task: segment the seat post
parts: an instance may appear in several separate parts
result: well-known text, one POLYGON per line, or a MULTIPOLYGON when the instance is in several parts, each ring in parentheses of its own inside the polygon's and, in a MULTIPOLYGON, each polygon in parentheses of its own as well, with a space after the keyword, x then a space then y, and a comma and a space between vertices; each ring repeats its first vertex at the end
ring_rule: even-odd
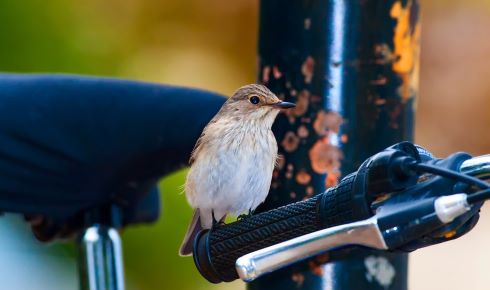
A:
POLYGON ((99 211, 88 213, 86 219, 87 223, 87 227, 82 231, 78 240, 79 256, 78 266, 79 268, 80 290, 125 290, 122 250, 122 245, 119 233, 117 229, 120 225, 120 219, 119 210, 114 207, 110 208, 109 220, 102 218, 104 211, 99 211))

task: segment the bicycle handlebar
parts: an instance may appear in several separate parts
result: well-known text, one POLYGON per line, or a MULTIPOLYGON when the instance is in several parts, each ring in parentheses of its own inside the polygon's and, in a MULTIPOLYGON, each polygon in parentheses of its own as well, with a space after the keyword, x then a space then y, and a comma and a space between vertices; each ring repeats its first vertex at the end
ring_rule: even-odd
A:
MULTIPOLYGON (((200 233, 194 242, 194 260, 198 269, 205 278, 212 283, 227 282, 240 278, 234 265, 240 257, 259 250, 294 239, 329 228, 363 220, 367 220, 374 216, 375 206, 373 202, 377 197, 390 193, 398 192, 399 196, 404 196, 399 192, 404 192, 427 203, 426 209, 433 208, 435 195, 430 202, 421 195, 417 195, 416 191, 424 192, 431 188, 451 194, 455 187, 456 182, 434 178, 434 182, 421 182, 417 174, 407 175, 396 166, 405 166, 404 158, 408 156, 418 161, 430 161, 434 158, 424 149, 407 142, 403 142, 390 147, 368 159, 360 166, 359 170, 344 177, 337 186, 330 188, 325 192, 309 199, 245 218, 233 223, 219 226, 200 233)), ((449 158, 439 160, 447 165, 469 175, 483 179, 490 178, 490 155, 473 158, 466 154, 459 153, 449 158)), ((396 239, 401 237, 404 242, 415 237, 401 233, 396 239)), ((381 206, 387 208, 398 208, 397 201, 391 204, 381 206)), ((395 214, 386 209, 381 216, 391 215, 390 220, 395 214)), ((283 254, 293 255, 293 251, 284 251, 283 254)), ((290 260, 299 260, 301 257, 295 257, 290 260)), ((414 207, 412 211, 419 210, 414 207)))
POLYGON ((368 218, 373 215, 370 205, 379 195, 384 194, 386 190, 392 191, 401 189, 417 183, 417 176, 406 176, 402 174, 392 174, 392 170, 385 170, 401 158, 409 156, 416 160, 420 161, 419 152, 426 151, 407 142, 402 142, 386 149, 365 161, 360 167, 358 171, 350 174, 343 178, 337 186, 330 188, 325 192, 309 199, 249 217, 227 225, 216 227, 208 231, 201 232, 194 242, 194 260, 198 269, 207 280, 213 283, 233 281, 239 277, 235 269, 235 263, 238 258, 248 253, 310 233, 330 227, 368 218))
POLYGON ((195 239, 194 260, 199 270, 210 282, 217 283, 222 281, 226 282, 236 280, 238 276, 234 266, 237 259, 245 254, 313 232, 329 227, 368 217, 371 214, 367 211, 354 211, 351 205, 352 195, 353 176, 348 176, 342 180, 338 186, 330 189, 324 193, 303 201, 279 208, 243 219, 228 225, 218 227, 209 231, 203 232, 195 239), (328 206, 334 204, 338 206, 328 206))

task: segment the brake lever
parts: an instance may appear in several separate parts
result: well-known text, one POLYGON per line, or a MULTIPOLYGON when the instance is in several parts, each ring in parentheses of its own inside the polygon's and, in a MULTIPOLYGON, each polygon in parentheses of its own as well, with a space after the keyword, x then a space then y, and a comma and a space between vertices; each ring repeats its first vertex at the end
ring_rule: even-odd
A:
MULTIPOLYGON (((437 228, 449 223, 471 209, 466 200, 466 194, 455 194, 447 196, 426 198, 413 203, 402 205, 401 210, 388 212, 382 211, 370 218, 364 220, 332 227, 311 233, 250 253, 239 258, 236 262, 236 269, 239 276, 242 280, 249 282, 265 274, 324 252, 355 245, 368 247, 381 250, 388 250, 395 249, 432 231, 437 228)), ((465 160, 460 167, 461 172, 484 180, 490 178, 490 155, 485 155, 465 160)))
POLYGON ((348 246, 363 246, 380 250, 393 250, 426 234, 443 225, 450 223, 457 217, 472 209, 466 201, 467 194, 455 194, 434 198, 430 198, 407 205, 398 211, 390 213, 383 213, 361 221, 340 225, 311 233, 244 255, 237 260, 235 266, 239 277, 246 282, 250 282, 261 276, 289 265, 325 252, 348 246))

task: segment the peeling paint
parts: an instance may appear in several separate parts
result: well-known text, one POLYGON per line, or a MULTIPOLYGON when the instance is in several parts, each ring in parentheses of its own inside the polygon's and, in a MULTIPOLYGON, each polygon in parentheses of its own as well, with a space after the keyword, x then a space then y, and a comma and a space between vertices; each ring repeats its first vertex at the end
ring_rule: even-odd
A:
POLYGON ((342 151, 338 148, 328 143, 328 138, 325 137, 319 140, 314 144, 309 152, 310 159, 312 168, 316 173, 325 174, 325 173, 338 176, 340 172, 340 162, 343 157, 342 151))
POLYGON ((379 76, 378 79, 372 80, 369 82, 373 85, 386 85, 387 83, 387 78, 383 76, 379 76))
POLYGON ((311 83, 313 77, 315 62, 314 58, 310 56, 309 55, 303 63, 301 69, 301 71, 304 77, 304 82, 307 84, 311 83))
POLYGON ((376 281, 380 285, 386 289, 390 287, 396 274, 394 266, 390 263, 388 259, 382 256, 369 256, 364 259, 364 264, 366 268, 366 279, 371 282, 376 281))
POLYGON ((309 132, 306 126, 302 125, 298 127, 297 134, 300 138, 307 138, 309 136, 309 132))
POLYGON ((316 261, 321 264, 323 264, 327 263, 330 259, 330 254, 328 253, 323 253, 325 254, 321 254, 315 257, 315 261, 316 261))
POLYGON ((347 143, 349 139, 347 134, 342 134, 340 139, 342 143, 347 143))
POLYGON ((305 278, 304 274, 296 272, 292 274, 291 278, 296 284, 296 285, 298 288, 302 286, 305 280, 305 278))
POLYGON ((295 151, 298 147, 300 139, 298 138, 294 132, 290 131, 288 132, 287 132, 282 142, 281 143, 282 146, 286 152, 291 152, 295 151))
POLYGON ((339 170, 329 173, 326 177, 325 182, 325 187, 328 188, 332 187, 337 185, 341 174, 339 170))
POLYGON ((314 188, 312 186, 308 186, 306 189, 306 196, 311 197, 315 192, 314 193, 314 188))
POLYGON ((304 170, 300 170, 296 175, 296 181, 298 184, 307 185, 311 180, 311 176, 304 170))
MULTIPOLYGON (((398 141, 400 133, 406 137, 407 125, 411 112, 404 104, 417 94, 416 87, 419 29, 416 0, 393 0, 380 5, 376 2, 364 1, 359 2, 339 1, 328 1, 330 23, 321 23, 325 16, 325 10, 318 14, 313 10, 300 15, 292 13, 294 21, 285 21, 280 27, 269 22, 272 18, 262 18, 262 25, 270 24, 261 30, 259 51, 261 80, 282 99, 297 103, 297 108, 280 115, 274 128, 274 132, 278 138, 279 151, 285 158, 274 172, 270 194, 263 206, 265 210, 308 198, 336 184, 341 175, 341 162, 345 156, 348 161, 342 164, 342 170, 351 171, 360 160, 355 159, 370 150, 360 142, 364 140, 372 145, 383 145, 387 142, 398 141), (323 50, 317 49, 323 40, 326 33, 330 41, 323 50), (370 18, 352 15, 353 7, 370 18), (290 34, 283 34, 283 29, 294 32, 290 34), (322 37, 316 37, 317 30, 323 33, 322 37), (363 154, 346 155, 356 151, 363 154), (332 31, 324 31, 325 26, 332 31)), ((340 257, 360 257, 354 261, 344 261, 352 270, 348 282, 336 279, 342 267, 335 268, 339 259, 338 252, 332 252, 332 260, 315 258, 313 263, 302 264, 287 276, 275 276, 268 282, 258 282, 258 289, 312 289, 321 287, 313 284, 321 280, 323 289, 333 289, 350 283, 360 289, 398 287, 406 273, 396 273, 397 279, 390 276, 390 262, 379 257, 382 253, 364 261, 364 257, 372 254, 355 252, 347 248, 340 257)))
POLYGON ((318 112, 315 120, 313 126, 318 135, 323 136, 327 135, 331 131, 337 134, 340 130, 340 127, 343 122, 343 120, 339 113, 335 112, 326 112, 322 110, 318 112))
POLYGON ((404 102, 408 101, 418 91, 419 67, 420 41, 421 25, 419 20, 416 24, 411 23, 411 13, 419 13, 413 9, 417 9, 412 0, 408 0, 404 8, 400 0, 394 3, 390 11, 390 16, 395 19, 396 19, 397 23, 395 27, 393 40, 394 46, 394 54, 396 58, 392 65, 393 70, 399 75, 402 81, 402 84, 399 89, 399 92, 404 102))
POLYGON ((264 66, 262 70, 262 83, 267 84, 269 81, 270 72, 271 70, 269 66, 264 66))
POLYGON ((305 30, 309 30, 311 26, 311 19, 309 18, 305 18, 304 21, 304 28, 305 30))
POLYGON ((323 275, 323 269, 320 264, 319 264, 314 261, 310 261, 308 264, 310 270, 314 275, 321 276, 323 275))
POLYGON ((282 77, 282 73, 281 72, 277 66, 273 66, 272 71, 273 75, 275 79, 280 79, 282 77))
POLYGON ((305 89, 306 90, 301 90, 301 91, 297 97, 296 103, 296 107, 292 108, 285 113, 289 116, 294 116, 299 117, 297 116, 302 116, 307 112, 309 104, 310 93, 309 91, 305 89))

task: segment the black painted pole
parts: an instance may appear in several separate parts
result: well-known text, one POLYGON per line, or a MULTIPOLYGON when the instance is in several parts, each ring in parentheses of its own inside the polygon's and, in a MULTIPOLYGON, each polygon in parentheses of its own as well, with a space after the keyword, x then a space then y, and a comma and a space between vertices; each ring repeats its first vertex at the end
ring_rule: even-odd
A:
MULTIPOLYGON (((274 129, 282 157, 274 174, 270 195, 266 202, 259 210, 265 210, 307 198, 337 183, 339 178, 355 170, 364 159, 396 142, 413 139, 413 120, 415 100, 417 93, 419 40, 420 30, 418 1, 370 0, 351 1, 347 0, 261 0, 260 5, 259 57, 258 78, 281 98, 296 102, 298 107, 277 119, 274 129)), ((395 254, 363 249, 350 249, 324 255, 313 260, 266 276, 249 285, 249 289, 271 290, 278 289, 366 289, 407 290, 407 254, 395 254)))

